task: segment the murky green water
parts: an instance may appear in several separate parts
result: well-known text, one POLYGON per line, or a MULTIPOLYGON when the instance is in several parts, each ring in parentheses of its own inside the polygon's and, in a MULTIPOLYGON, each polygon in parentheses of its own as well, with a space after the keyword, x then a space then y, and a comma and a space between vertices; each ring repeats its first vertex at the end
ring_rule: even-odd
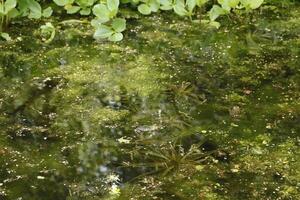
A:
MULTIPOLYGON (((116 44, 108 42, 95 43, 91 38, 80 36, 80 27, 63 27, 53 44, 45 45, 31 37, 33 29, 21 41, 10 44, 0 43, 0 90, 0 199, 22 200, 133 199, 157 199, 192 200, 196 199, 265 200, 300 200, 300 136, 300 7, 296 4, 280 9, 264 8, 258 16, 251 19, 244 17, 242 21, 248 20, 248 25, 227 19, 230 25, 214 30, 206 28, 200 24, 178 19, 172 21, 174 16, 165 16, 130 19, 125 40, 116 44)), ((16 36, 20 29, 26 30, 29 25, 16 23, 12 29, 16 36)))

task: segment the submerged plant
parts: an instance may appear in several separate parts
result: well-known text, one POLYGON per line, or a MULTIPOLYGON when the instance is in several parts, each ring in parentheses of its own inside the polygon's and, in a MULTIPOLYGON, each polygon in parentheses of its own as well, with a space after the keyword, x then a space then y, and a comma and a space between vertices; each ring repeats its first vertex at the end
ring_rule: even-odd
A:
POLYGON ((54 39, 56 32, 55 27, 51 24, 53 23, 47 22, 46 24, 41 26, 41 32, 43 39, 43 40, 45 43, 49 43, 54 39))
POLYGON ((203 151, 200 146, 203 143, 193 144, 186 148, 180 144, 177 144, 172 142, 166 143, 149 145, 149 141, 144 141, 143 144, 138 143, 134 151, 128 151, 124 148, 124 152, 128 153, 130 158, 129 161, 124 161, 122 168, 129 168, 134 169, 141 172, 139 176, 135 177, 134 179, 146 176, 152 174, 156 174, 165 175, 183 170, 184 169, 191 169, 198 170, 202 168, 203 164, 209 157, 214 151, 203 151))

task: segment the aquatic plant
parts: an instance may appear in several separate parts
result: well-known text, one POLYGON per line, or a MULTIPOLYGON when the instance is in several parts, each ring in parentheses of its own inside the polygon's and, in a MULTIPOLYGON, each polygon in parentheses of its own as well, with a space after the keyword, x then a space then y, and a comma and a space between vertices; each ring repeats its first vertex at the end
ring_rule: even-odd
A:
POLYGON ((0 3, 0 31, 1 37, 2 37, 7 40, 11 40, 8 34, 4 32, 12 19, 19 17, 26 17, 30 19, 39 19, 43 17, 49 17, 51 16, 53 11, 51 7, 46 7, 44 10, 41 5, 38 1, 32 0, 1 0, 0 3))
MULTIPOLYGON (((106 0, 102 1, 92 0, 52 0, 57 6, 53 5, 53 3, 35 0, 1 0, 0 5, 0 36, 6 40, 10 40, 8 33, 4 32, 12 19, 17 18, 26 17, 30 19, 40 19, 43 17, 51 17, 53 10, 58 11, 59 7, 63 7, 67 14, 79 14, 82 16, 94 15, 94 19, 91 20, 91 25, 95 28, 94 38, 97 40, 106 38, 111 41, 119 41, 123 39, 123 35, 122 33, 126 28, 126 21, 124 17, 122 17, 122 8, 135 8, 140 13, 144 15, 149 15, 161 11, 172 11, 178 15, 184 17, 192 18, 197 12, 197 10, 202 9, 202 11, 206 3, 210 9, 208 13, 209 20, 202 20, 202 22, 218 28, 221 23, 214 21, 221 15, 229 14, 238 10, 244 10, 247 12, 256 9, 262 5, 263 0, 218 0, 215 5, 208 0, 121 0, 106 0)), ((49 42, 54 38, 45 41, 49 42)), ((45 31, 45 26, 41 29, 45 31)))

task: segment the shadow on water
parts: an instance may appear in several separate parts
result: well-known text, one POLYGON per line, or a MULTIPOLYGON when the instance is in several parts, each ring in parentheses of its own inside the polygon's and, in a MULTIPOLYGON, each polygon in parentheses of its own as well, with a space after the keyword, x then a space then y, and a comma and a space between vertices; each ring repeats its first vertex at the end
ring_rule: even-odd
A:
POLYGON ((0 64, 1 91, 0 100, 0 199, 52 199, 237 199, 299 199, 299 148, 300 116, 299 95, 300 15, 298 4, 287 14, 275 18, 281 10, 266 7, 248 26, 235 23, 215 30, 184 20, 172 21, 166 16, 155 16, 133 20, 123 41, 119 43, 102 42, 97 43, 88 37, 82 40, 80 32, 69 29, 62 29, 53 44, 45 45, 25 35, 22 41, 11 44, 1 43, 0 64))

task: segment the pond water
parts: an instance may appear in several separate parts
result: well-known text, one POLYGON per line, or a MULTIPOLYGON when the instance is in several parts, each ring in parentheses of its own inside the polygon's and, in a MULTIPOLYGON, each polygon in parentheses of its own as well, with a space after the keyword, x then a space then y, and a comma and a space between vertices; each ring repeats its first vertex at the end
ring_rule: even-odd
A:
POLYGON ((224 25, 218 30, 208 28, 196 22, 191 22, 169 14, 147 17, 131 16, 124 40, 118 43, 93 41, 92 37, 83 35, 86 27, 76 24, 60 26, 55 41, 45 46, 40 40, 31 38, 38 26, 15 22, 10 30, 16 38, 20 30, 27 33, 17 42, 0 44, 0 200, 37 200, 122 199, 126 200, 153 199, 194 200, 198 199, 267 200, 300 200, 300 57, 300 8, 297 4, 281 8, 266 7, 251 17, 242 16, 238 19, 224 18, 224 25))

